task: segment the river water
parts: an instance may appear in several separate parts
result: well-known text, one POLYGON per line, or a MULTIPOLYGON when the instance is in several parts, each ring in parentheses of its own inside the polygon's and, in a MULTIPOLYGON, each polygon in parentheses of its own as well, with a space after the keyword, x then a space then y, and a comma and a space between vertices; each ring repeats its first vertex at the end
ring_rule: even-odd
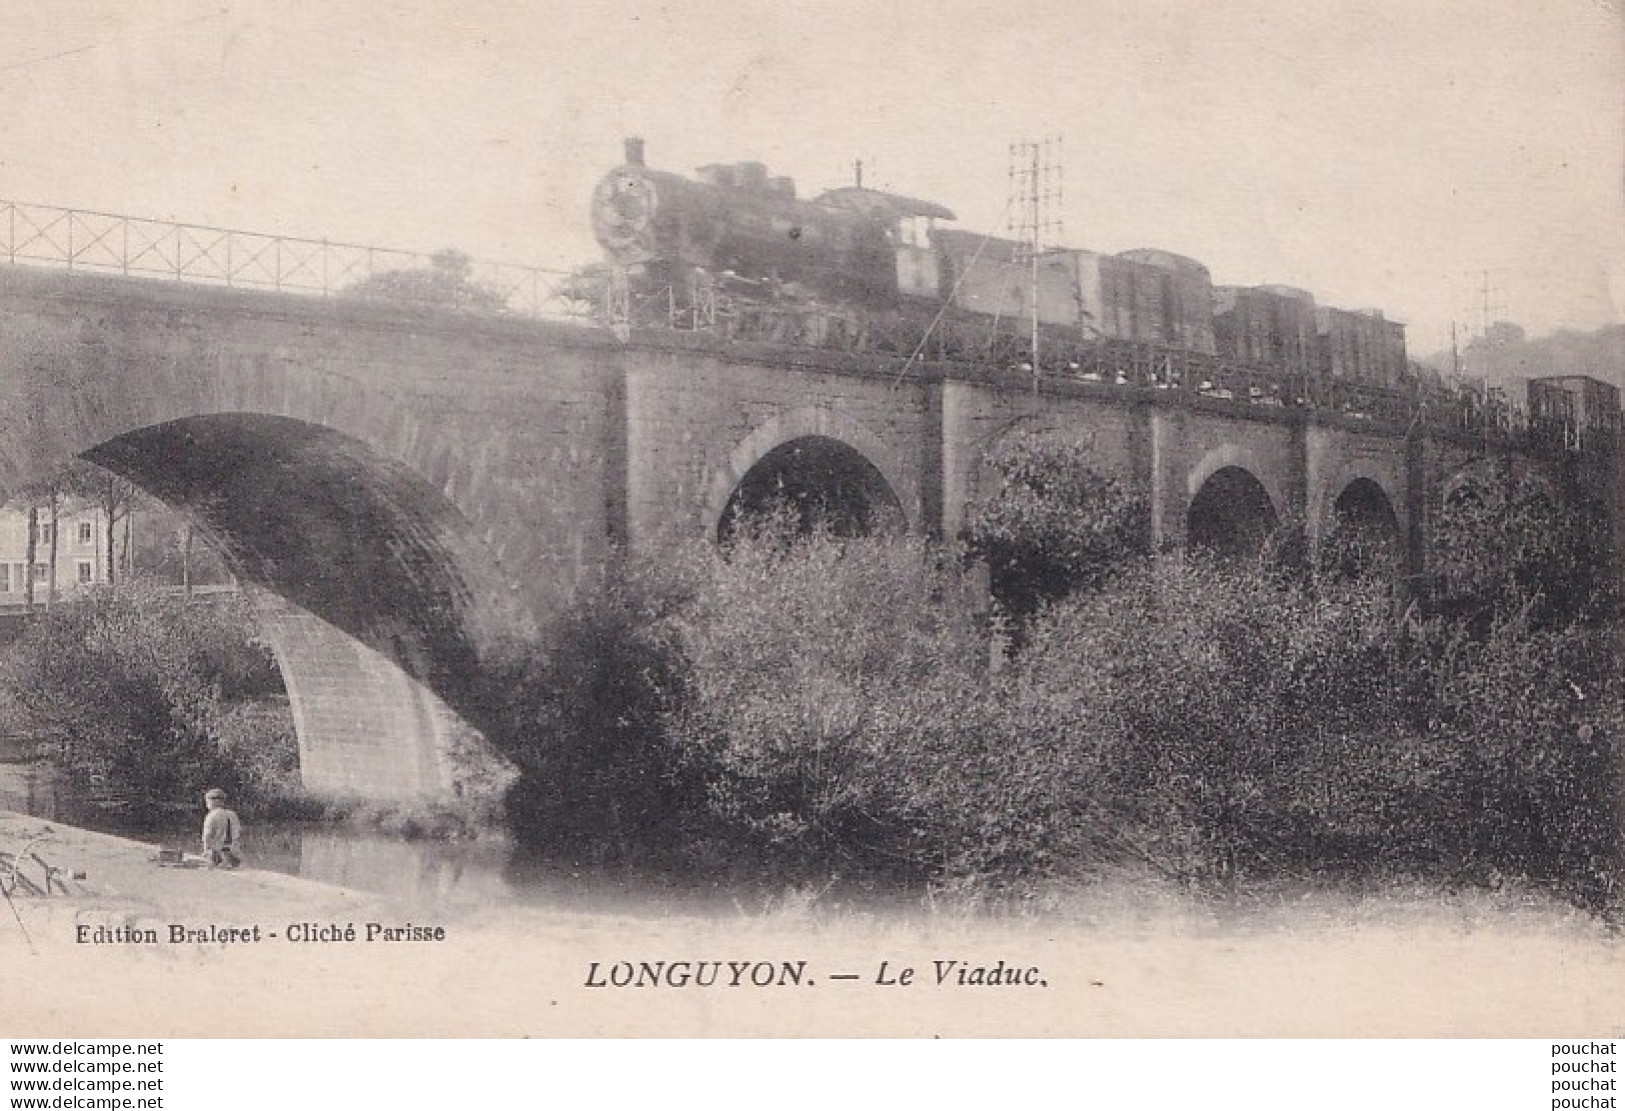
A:
MULTIPOLYGON (((531 858, 500 837, 455 841, 414 839, 345 824, 294 822, 257 822, 245 814, 244 853, 248 866, 390 896, 421 905, 506 904, 628 914, 686 912, 705 915, 740 911, 739 899, 756 901, 735 888, 678 882, 629 870, 582 866, 531 858)), ((42 764, 0 762, 0 808, 196 854, 203 810, 200 804, 194 813, 182 809, 138 824, 89 800, 55 768, 42 764)))

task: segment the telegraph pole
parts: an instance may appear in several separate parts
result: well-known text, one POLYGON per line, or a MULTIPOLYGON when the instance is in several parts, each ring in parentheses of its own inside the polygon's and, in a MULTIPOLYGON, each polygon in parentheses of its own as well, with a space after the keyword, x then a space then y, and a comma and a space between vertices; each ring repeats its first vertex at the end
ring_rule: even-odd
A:
POLYGON ((1469 322, 1476 316, 1480 326, 1477 334, 1487 340, 1489 336, 1491 325, 1504 318, 1507 311, 1503 287, 1496 282, 1504 280, 1504 272, 1498 269, 1483 268, 1466 272, 1467 285, 1462 314, 1469 322))
POLYGON ((1058 213, 1063 191, 1062 140, 1059 135, 1038 140, 1014 143, 1009 146, 1009 228, 1020 243, 1020 252, 1028 266, 1031 364, 1035 391, 1040 374, 1040 301, 1039 288, 1040 258, 1047 244, 1058 244, 1063 224, 1058 213))

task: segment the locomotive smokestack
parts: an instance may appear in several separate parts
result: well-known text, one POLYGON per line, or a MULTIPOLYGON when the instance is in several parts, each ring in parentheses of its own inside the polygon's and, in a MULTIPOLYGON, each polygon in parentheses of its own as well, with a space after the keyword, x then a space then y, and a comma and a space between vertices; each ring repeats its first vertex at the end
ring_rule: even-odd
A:
POLYGON ((624 152, 625 162, 630 165, 641 166, 645 165, 644 154, 644 140, 639 137, 629 137, 624 140, 624 152))

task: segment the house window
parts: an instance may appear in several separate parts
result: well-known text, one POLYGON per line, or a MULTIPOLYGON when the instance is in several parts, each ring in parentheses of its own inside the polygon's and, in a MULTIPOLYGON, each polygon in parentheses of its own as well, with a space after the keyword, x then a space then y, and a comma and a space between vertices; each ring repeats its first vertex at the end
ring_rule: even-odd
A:
POLYGON ((81 584, 90 584, 93 580, 92 563, 88 560, 77 560, 77 581, 81 584))
POLYGON ((49 569, 47 563, 35 563, 33 566, 33 578, 36 583, 47 582, 49 575, 49 569))
POLYGON ((11 593, 11 577, 9 564, 0 564, 0 593, 11 593))
POLYGON ((46 522, 41 522, 38 527, 38 544, 47 545, 51 544, 52 527, 50 523, 46 522))
POLYGON ((90 522, 86 521, 78 523, 78 542, 82 545, 87 545, 93 542, 93 528, 90 522))

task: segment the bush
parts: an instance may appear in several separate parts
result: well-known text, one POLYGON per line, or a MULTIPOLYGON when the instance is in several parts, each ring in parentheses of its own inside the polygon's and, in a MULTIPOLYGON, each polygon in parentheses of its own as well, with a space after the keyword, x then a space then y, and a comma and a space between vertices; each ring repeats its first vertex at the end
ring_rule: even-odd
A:
POLYGON ((687 673, 672 617, 690 591, 682 568, 628 562, 610 569, 600 581, 588 585, 545 633, 542 643, 490 668, 492 714, 485 723, 488 735, 517 763, 520 775, 508 798, 509 825, 523 838, 576 854, 612 858, 667 843, 689 825, 687 818, 701 808, 702 791, 689 780, 666 735, 663 714, 679 703, 687 673))
POLYGON ((1101 851, 1138 856, 1170 875, 1194 882, 1228 881, 1239 871, 1287 867, 1370 851, 1370 798, 1351 799, 1348 769, 1383 733, 1397 659, 1387 631, 1390 608, 1383 592, 1366 581, 1294 585, 1258 568, 1215 567, 1170 558, 1129 574, 1098 594, 1072 598, 1038 624, 1010 679, 1024 692, 1023 711, 1038 718, 1026 728, 1075 737, 1078 811, 1093 816, 1087 839, 1101 851))
POLYGON ((1574 624, 1555 629, 1533 627, 1534 602, 1519 611, 1498 616, 1483 636, 1472 636, 1464 624, 1435 620, 1423 629, 1425 644, 1415 653, 1417 682, 1425 685, 1425 735, 1438 751, 1424 804, 1439 820, 1431 835, 1460 875, 1487 883, 1512 877, 1549 883, 1591 905, 1618 905, 1620 897, 1625 754, 1625 686, 1619 673, 1619 631, 1574 624))
POLYGON ((986 609, 971 577, 952 559, 916 540, 842 540, 822 531, 803 536, 783 517, 749 523, 726 549, 700 548, 665 568, 629 567, 587 593, 555 631, 554 649, 513 670, 509 723, 528 775, 512 799, 515 825, 575 855, 651 855, 713 870, 744 866, 789 877, 825 871, 981 882, 1034 874, 1054 855, 1049 831, 1033 815, 1055 806, 1051 779, 1029 765, 1026 740, 1005 727, 987 675, 986 609))
POLYGON ((1612 574, 1617 568, 1606 532, 1607 513, 1598 505, 1578 501, 1559 505, 1544 488, 1526 480, 1519 483, 1464 487, 1441 508, 1433 525, 1433 564, 1441 580, 1441 601, 1447 610, 1477 620, 1480 630, 1497 616, 1525 611, 1534 627, 1555 628, 1577 619, 1592 620, 1611 614, 1614 605, 1612 574))
POLYGON ((675 619, 688 673, 683 699, 663 716, 679 761, 704 784, 706 806, 721 833, 788 860, 840 859, 923 875, 952 855, 942 825, 963 819, 985 752, 966 749, 984 718, 986 648, 981 608, 968 576, 916 539, 842 541, 823 531, 793 541, 780 521, 736 539, 726 552, 702 559, 695 594, 675 619), (945 794, 962 796, 945 807, 945 794))
POLYGON ((9 697, 15 726, 47 739, 51 756, 79 782, 130 795, 143 804, 188 801, 206 786, 220 785, 247 799, 259 792, 283 789, 297 759, 287 708, 265 703, 253 710, 244 698, 263 695, 271 669, 269 653, 251 639, 252 613, 241 597, 193 603, 136 581, 97 591, 40 615, 0 659, 0 687, 9 697))
POLYGON ((1043 882, 1139 862, 1201 890, 1272 879, 1431 877, 1439 883, 1535 881, 1597 906, 1619 901, 1620 681, 1606 666, 1616 653, 1596 629, 1539 630, 1507 620, 1482 637, 1468 622, 1401 611, 1388 583, 1336 557, 1286 571, 1272 560, 1212 567, 1173 557, 1143 564, 1038 612, 1021 655, 992 674, 983 600, 959 561, 914 539, 841 541, 823 532, 800 538, 782 521, 749 527, 726 549, 700 548, 661 570, 630 567, 588 594, 557 630, 561 645, 518 681, 513 721, 526 738, 527 789, 515 796, 516 820, 559 844, 655 857, 716 873, 734 865, 790 882, 810 875, 887 876, 982 892, 1030 893, 1043 882))
POLYGON ((297 737, 291 713, 285 699, 268 698, 254 701, 229 702, 223 705, 215 722, 214 739, 223 764, 219 779, 230 786, 236 798, 264 801, 291 798, 302 794, 297 737))
POLYGON ((1485 638, 1458 620, 1401 614, 1381 580, 1350 577, 1339 567, 1309 578, 1285 579, 1262 568, 1214 568, 1165 560, 1092 596, 1078 596, 1047 614, 1008 678, 1019 692, 1010 712, 1025 733, 1076 737, 1072 813, 1086 818, 1072 840, 1078 862, 1137 856, 1169 875, 1203 887, 1225 886, 1241 878, 1428 875, 1440 881, 1494 883, 1510 878, 1546 884, 1593 906, 1618 901, 1621 693, 1612 647, 1596 630, 1537 631, 1522 617, 1499 621, 1485 638))
POLYGON ((1117 479, 1094 469, 1087 444, 1056 433, 1017 435, 996 443, 983 462, 998 478, 998 488, 967 506, 962 539, 970 557, 988 563, 994 599, 1018 630, 1043 606, 1077 590, 1098 588, 1112 569, 1149 552, 1149 504, 1117 479))

